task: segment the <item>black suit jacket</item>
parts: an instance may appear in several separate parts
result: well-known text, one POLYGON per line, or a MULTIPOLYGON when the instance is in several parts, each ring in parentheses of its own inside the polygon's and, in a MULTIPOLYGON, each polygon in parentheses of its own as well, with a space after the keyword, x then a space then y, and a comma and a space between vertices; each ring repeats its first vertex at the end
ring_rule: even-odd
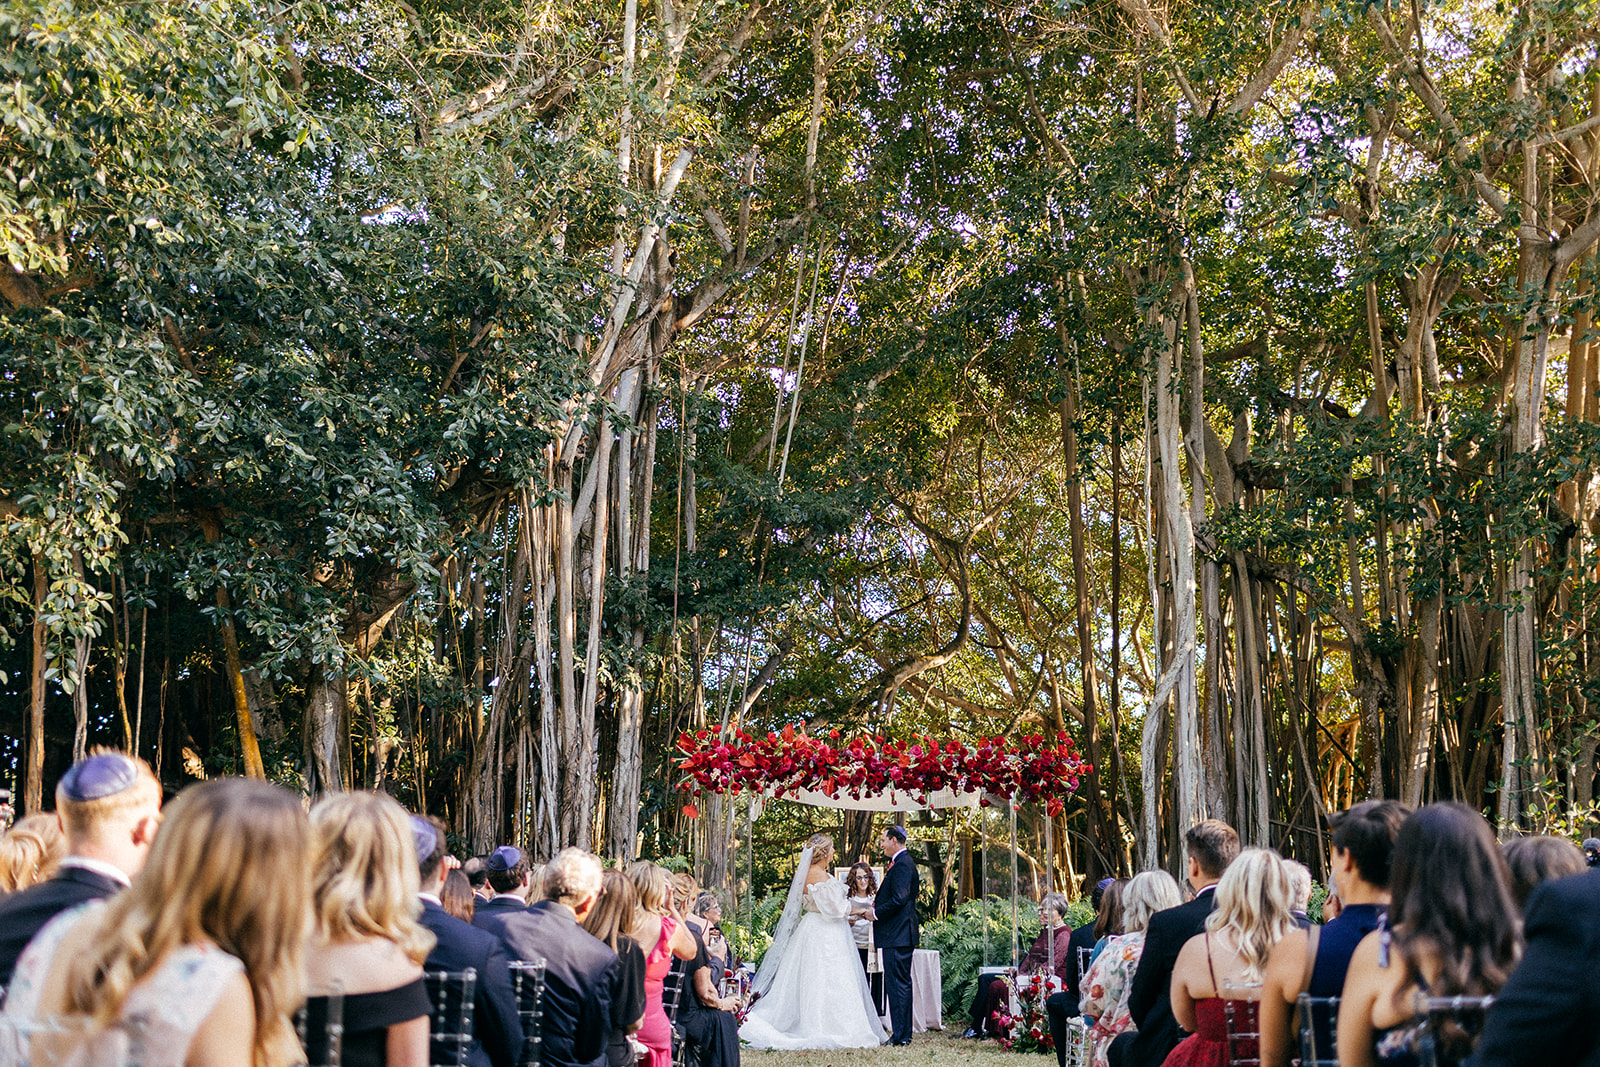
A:
POLYGON ((1069 957, 1065 981, 1066 993, 1075 1004, 1081 996, 1079 985, 1080 978, 1078 967, 1080 949, 1092 949, 1096 940, 1094 934, 1094 922, 1092 921, 1072 930, 1069 942, 1069 957))
POLYGON ((1167 1055, 1186 1035, 1173 1016, 1170 999, 1171 978, 1178 955, 1187 941, 1203 931, 1205 921, 1214 907, 1214 890, 1208 887, 1193 901, 1155 914, 1147 927, 1143 951, 1130 990, 1129 1009, 1138 1031, 1122 1062, 1122 1067, 1160 1067, 1167 1055))
POLYGON ((477 973, 473 1020, 474 1042, 468 1054, 468 1063, 475 1067, 514 1067, 522 1048, 524 1038, 509 972, 505 947, 495 935, 450 915, 439 905, 424 899, 420 923, 435 934, 436 942, 425 963, 426 969, 457 972, 473 967, 477 973))
POLYGON ((545 900, 526 908, 511 898, 499 898, 476 908, 472 925, 499 936, 512 960, 546 960, 546 982, 541 1016, 542 1062, 549 1067, 604 1067, 606 1048, 612 1031, 610 1001, 618 959, 611 949, 579 926, 570 908, 545 900))
POLYGON ((27 945, 44 925, 60 913, 85 902, 110 896, 124 888, 120 883, 104 875, 77 867, 65 867, 48 880, 0 899, 0 986, 9 985, 18 959, 27 945))
POLYGON ((1569 1067, 1600 1067, 1600 954, 1600 869, 1541 885, 1530 896, 1526 910, 1524 955, 1488 1013, 1483 1034, 1469 1064, 1479 1067, 1548 1067, 1559 1064, 1569 1067))
POLYGON ((916 907, 919 885, 919 876, 909 850, 901 850, 891 862, 875 897, 874 907, 877 917, 874 923, 874 943, 881 948, 914 948, 919 942, 919 928, 916 907))

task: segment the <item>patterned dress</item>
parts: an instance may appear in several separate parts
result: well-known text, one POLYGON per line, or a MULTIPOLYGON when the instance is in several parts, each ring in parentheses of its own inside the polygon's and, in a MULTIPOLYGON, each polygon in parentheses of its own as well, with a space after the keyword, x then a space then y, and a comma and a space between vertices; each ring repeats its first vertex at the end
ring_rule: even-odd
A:
MULTIPOLYGON (((192 1039, 234 977, 245 972, 241 961, 213 944, 187 944, 171 951, 157 969, 143 977, 127 994, 117 1022, 102 1030, 91 1030, 86 1021, 72 1032, 34 1035, 36 1058, 65 1067, 184 1067, 192 1039)), ((42 929, 21 956, 5 1001, 4 1020, 23 1030, 44 1022, 39 1001, 46 978, 63 940, 79 922, 97 922, 105 909, 104 901, 97 901, 61 914, 42 929)))
POLYGON ((1128 1005, 1132 984, 1144 946, 1145 934, 1140 931, 1111 938, 1106 947, 1095 959, 1083 977, 1080 1009, 1083 1014, 1096 1020, 1092 1029, 1094 1062, 1095 1067, 1108 1067, 1108 1053, 1112 1038, 1134 1027, 1128 1005))

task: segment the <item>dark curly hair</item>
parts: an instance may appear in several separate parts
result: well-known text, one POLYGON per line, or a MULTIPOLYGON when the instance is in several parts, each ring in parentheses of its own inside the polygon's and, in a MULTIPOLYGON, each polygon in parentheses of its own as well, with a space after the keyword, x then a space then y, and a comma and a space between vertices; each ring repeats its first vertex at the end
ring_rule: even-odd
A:
POLYGON ((854 885, 856 870, 863 870, 866 874, 868 883, 867 894, 876 894, 878 886, 877 880, 871 866, 867 862, 859 861, 852 865, 845 879, 847 891, 853 896, 855 892, 854 885))

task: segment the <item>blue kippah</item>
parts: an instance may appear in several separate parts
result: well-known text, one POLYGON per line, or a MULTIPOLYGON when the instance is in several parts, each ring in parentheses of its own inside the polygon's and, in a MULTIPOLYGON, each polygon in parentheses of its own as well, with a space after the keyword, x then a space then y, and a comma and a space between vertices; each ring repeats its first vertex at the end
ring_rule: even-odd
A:
POLYGON ((72 765, 59 782, 58 788, 64 797, 75 802, 88 802, 116 795, 132 787, 139 780, 138 768, 134 761, 119 753, 100 753, 86 758, 72 765))
POLYGON ((511 870, 521 862, 524 854, 514 846, 501 846, 493 851, 486 859, 485 865, 489 871, 503 872, 511 870))
POLYGON ((421 816, 413 814, 409 816, 414 845, 419 862, 424 860, 432 854, 438 842, 438 835, 433 825, 421 816))

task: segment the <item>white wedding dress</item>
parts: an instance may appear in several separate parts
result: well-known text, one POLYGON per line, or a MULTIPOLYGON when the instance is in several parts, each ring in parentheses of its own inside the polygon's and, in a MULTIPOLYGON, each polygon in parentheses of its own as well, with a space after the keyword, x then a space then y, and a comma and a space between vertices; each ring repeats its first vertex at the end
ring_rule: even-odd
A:
POLYGON ((781 954, 771 971, 766 992, 756 1001, 739 1031, 740 1040, 753 1048, 790 1050, 877 1047, 887 1038, 874 1008, 867 981, 847 918, 850 905, 844 884, 831 876, 800 894, 800 915, 791 936, 775 940, 773 948, 781 954))

